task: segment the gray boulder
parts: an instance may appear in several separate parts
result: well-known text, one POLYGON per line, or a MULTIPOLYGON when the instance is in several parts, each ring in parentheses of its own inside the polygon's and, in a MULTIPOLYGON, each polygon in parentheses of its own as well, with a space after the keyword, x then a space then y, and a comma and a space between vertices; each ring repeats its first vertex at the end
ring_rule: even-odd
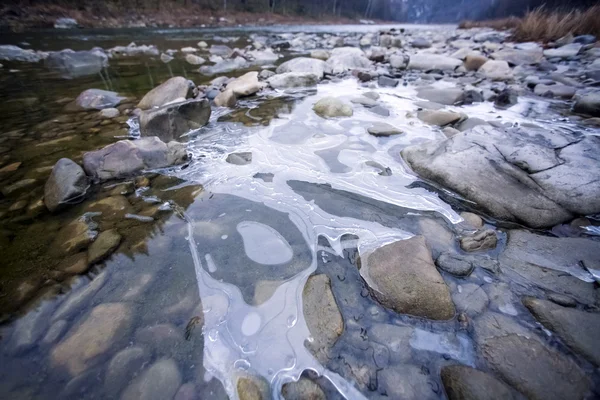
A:
POLYGON ((187 158, 187 153, 183 144, 176 142, 163 143, 158 137, 149 137, 136 140, 122 140, 96 151, 84 153, 83 162, 84 169, 89 176, 100 181, 131 176, 145 169, 161 168, 183 163, 187 158))
POLYGON ((157 109, 143 111, 140 115, 140 132, 142 136, 157 136, 164 141, 178 140, 183 135, 187 133, 191 130, 198 129, 207 124, 210 118, 211 112, 209 100, 203 99, 201 100, 191 100, 164 106, 157 109))
POLYGON ((248 96, 254 94, 260 90, 264 87, 264 83, 258 80, 258 71, 251 71, 235 79, 227 84, 226 90, 230 89, 237 97, 248 96))
POLYGON ((447 395, 449 400, 513 400, 522 399, 523 397, 506 384, 489 374, 467 366, 460 365, 444 366, 441 371, 441 378, 447 395))
POLYGON ((326 63, 323 61, 315 58, 299 57, 285 62, 278 66, 276 70, 278 74, 290 72, 303 73, 310 73, 316 75, 320 79, 322 79, 326 68, 326 63))
POLYGON ((597 345, 597 336, 600 331, 600 314, 581 311, 573 308, 568 308, 562 307, 551 302, 529 297, 523 298, 523 304, 528 308, 538 321, 548 329, 556 333, 563 341, 568 346, 574 351, 581 354, 596 366, 600 366, 600 349, 597 345))
POLYGON ((600 172, 600 163, 598 159, 600 141, 593 136, 580 140, 571 134, 532 129, 519 129, 501 130, 486 126, 478 126, 470 130, 456 135, 443 142, 428 142, 404 149, 402 155, 418 174, 455 191, 477 203, 496 218, 523 223, 533 227, 547 227, 569 220, 573 214, 592 214, 600 212, 600 182, 596 178, 600 172), (556 159, 555 152, 563 162, 556 159))
POLYGON ((77 203, 82 201, 89 186, 88 178, 82 168, 75 162, 67 158, 61 158, 54 166, 44 188, 44 202, 49 211, 54 212, 64 205, 77 203))
POLYGON ((577 98, 573 108, 573 111, 577 113, 590 115, 594 117, 600 117, 600 92, 596 92, 580 96, 577 98))
POLYGON ((456 312, 447 286, 434 265, 431 254, 423 236, 416 236, 409 239, 395 242, 379 248, 369 255, 366 261, 366 265, 362 264, 360 272, 371 289, 374 296, 381 304, 399 313, 412 315, 437 320, 444 320, 451 319, 456 312))
POLYGON ((534 93, 539 96, 544 96, 549 95, 552 97, 557 97, 566 99, 570 99, 574 96, 576 92, 576 88, 560 84, 553 85, 537 84, 534 89, 534 93))
POLYGON ((506 48, 502 50, 492 53, 491 57, 496 60, 502 60, 507 62, 512 65, 526 65, 537 64, 541 62, 543 58, 543 53, 542 49, 538 46, 530 49, 516 49, 506 48))
POLYGON ((33 63, 39 62, 42 58, 41 55, 32 50, 23 49, 17 46, 11 45, 0 45, 0 60, 7 61, 34 62, 33 63))
POLYGON ((305 73, 289 72, 287 73, 277 74, 267 79, 267 83, 274 89, 280 89, 302 87, 306 87, 315 86, 319 81, 319 77, 312 73, 305 73))
POLYGON ((446 56, 426 53, 418 53, 411 56, 408 66, 408 69, 425 70, 431 70, 435 69, 445 71, 451 71, 462 65, 462 61, 458 59, 446 56))
POLYGON ((501 60, 489 60, 482 65, 477 72, 489 79, 501 81, 506 80, 510 80, 513 78, 513 74, 508 62, 501 60))
POLYGON ((143 110, 159 107, 179 99, 187 99, 193 96, 193 92, 194 86, 193 82, 183 77, 173 77, 153 89, 146 94, 138 104, 137 107, 143 110))
POLYGON ((463 89, 455 88, 443 88, 423 87, 417 89, 418 97, 437 103, 445 105, 453 105, 459 102, 463 99, 464 93, 463 89))
POLYGON ((369 69, 372 65, 371 61, 366 57, 364 52, 361 49, 352 47, 341 47, 333 49, 329 58, 326 62, 326 71, 333 74, 339 74, 349 70, 358 69, 369 69))
POLYGON ((98 47, 89 51, 75 51, 68 49, 57 52, 52 52, 45 60, 45 66, 51 70, 56 71, 65 79, 72 79, 90 75, 94 75, 99 73, 108 66, 108 57, 104 51, 98 47))

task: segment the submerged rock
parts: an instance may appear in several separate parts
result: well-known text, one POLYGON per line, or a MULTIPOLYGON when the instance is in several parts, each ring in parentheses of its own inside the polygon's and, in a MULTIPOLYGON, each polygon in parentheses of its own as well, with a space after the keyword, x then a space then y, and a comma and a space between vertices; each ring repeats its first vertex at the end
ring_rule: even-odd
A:
POLYGON ((131 176, 145 169, 161 168, 183 163, 187 158, 187 153, 183 144, 176 142, 163 143, 158 137, 148 137, 137 140, 121 140, 100 150, 84 153, 83 158, 83 166, 86 173, 94 179, 106 180, 131 176))
POLYGON ((72 329, 68 337, 53 348, 50 354, 51 363, 57 367, 64 367, 73 377, 78 375, 99 362, 99 356, 105 353, 121 335, 125 334, 130 329, 132 312, 129 306, 123 303, 106 303, 95 307, 85 319, 77 326, 72 329))
POLYGON ((88 261, 90 265, 100 262, 112 254, 117 248, 122 240, 122 237, 114 228, 100 233, 94 242, 90 246, 88 249, 88 261))
POLYGON ((181 385, 182 381, 181 373, 175 361, 171 359, 160 359, 153 364, 125 389, 121 397, 122 400, 136 400, 140 399, 151 400, 157 400, 172 399, 181 385))
POLYGON ((115 355, 108 364, 107 371, 104 380, 104 386, 106 394, 110 397, 117 397, 118 395, 129 381, 136 376, 145 363, 149 361, 150 355, 141 347, 134 346, 128 347, 122 350, 115 355))
POLYGON ((58 71, 63 78, 68 79, 72 79, 84 76, 99 74, 104 68, 108 66, 108 57, 102 49, 97 48, 89 51, 74 51, 69 49, 51 53, 45 60, 45 64, 47 68, 58 71))
POLYGON ((351 105, 346 103, 338 98, 332 97, 324 97, 317 102, 313 107, 313 111, 322 117, 326 118, 341 117, 349 117, 353 115, 353 111, 351 105))
POLYGON ((102 110, 117 107, 125 98, 120 96, 115 92, 98 89, 87 89, 80 94, 75 101, 74 106, 70 106, 75 110, 102 110))
POLYGON ((448 288, 436 268, 431 257, 431 253, 423 236, 418 236, 396 242, 384 246, 374 251, 367 259, 367 267, 361 268, 361 274, 369 285, 375 298, 383 305, 399 313, 412 315, 437 320, 444 320, 451 319, 455 312, 448 288))
POLYGON ((309 330, 313 339, 311 342, 307 342, 306 345, 319 361, 323 362, 328 359, 329 350, 335 343, 344 330, 344 325, 342 317, 331 289, 329 276, 325 275, 312 275, 308 280, 303 291, 303 310, 309 330))
POLYGON ((495 248, 497 243, 497 238, 496 234, 494 230, 482 230, 471 236, 467 236, 460 239, 460 245, 463 250, 467 252, 483 251, 495 248))
POLYGON ((62 206, 68 204, 73 204, 82 201, 89 186, 88 178, 82 168, 77 163, 67 158, 62 158, 53 167, 52 172, 45 185, 44 190, 44 202, 49 211, 53 212, 57 210, 62 206))
POLYGON ((441 371, 441 378, 449 400, 515 400, 523 398, 506 384, 489 374, 467 366, 460 365, 444 366, 441 371))
POLYGON ((474 268, 473 264, 470 260, 465 257, 453 253, 445 252, 438 257, 436 261, 436 265, 441 269, 453 275, 457 276, 462 277, 470 275, 474 268))
POLYGON ((153 89, 144 96, 138 104, 137 107, 143 110, 159 107, 179 99, 187 99, 193 96, 193 92, 194 86, 193 82, 183 77, 173 77, 153 89))
POLYGON ((514 334, 496 337, 485 340, 481 349, 483 356, 489 367, 493 370, 505 381, 531 399, 542 400, 583 399, 590 388, 590 382, 581 369, 571 360, 556 350, 548 348, 537 340, 514 334))
POLYGON ((581 311, 571 308, 562 307, 551 302, 528 297, 523 299, 523 303, 541 324, 558 335, 566 345, 576 352, 581 354, 596 366, 600 366, 600 349, 597 342, 598 331, 600 333, 600 314, 581 311))
POLYGON ((211 112, 209 100, 203 99, 201 100, 191 100, 163 106, 161 108, 143 111, 140 116, 140 132, 142 136, 156 136, 165 141, 179 140, 182 135, 187 133, 191 130, 198 129, 207 124, 210 118, 211 112))

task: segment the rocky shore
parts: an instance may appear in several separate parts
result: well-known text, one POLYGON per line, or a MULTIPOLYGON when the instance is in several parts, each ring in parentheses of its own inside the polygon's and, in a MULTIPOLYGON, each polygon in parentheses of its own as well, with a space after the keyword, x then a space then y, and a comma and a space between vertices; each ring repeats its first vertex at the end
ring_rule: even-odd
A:
POLYGON ((600 45, 594 36, 567 37, 549 44, 509 42, 507 33, 484 29, 458 30, 446 27, 410 31, 396 29, 359 34, 281 33, 249 36, 245 47, 203 40, 177 50, 148 45, 45 52, 0 45, 0 61, 39 65, 65 83, 100 73, 119 60, 145 60, 161 65, 179 62, 195 70, 195 76, 171 76, 140 97, 92 87, 65 103, 55 125, 42 125, 28 145, 40 150, 28 160, 17 152, 20 137, 3 136, 0 147, 2 250, 13 266, 32 248, 51 272, 37 281, 13 279, 1 288, 9 300, 0 361, 3 393, 40 395, 60 385, 62 398, 90 395, 124 399, 267 398, 304 399, 367 398, 448 399, 590 399, 598 396, 600 355, 595 341, 600 325, 598 286, 600 279, 600 45), (25 373, 31 353, 45 368, 40 382, 25 373), (34 246, 22 247, 23 236, 52 232, 34 246), (80 138, 87 141, 69 157, 54 158, 80 138))

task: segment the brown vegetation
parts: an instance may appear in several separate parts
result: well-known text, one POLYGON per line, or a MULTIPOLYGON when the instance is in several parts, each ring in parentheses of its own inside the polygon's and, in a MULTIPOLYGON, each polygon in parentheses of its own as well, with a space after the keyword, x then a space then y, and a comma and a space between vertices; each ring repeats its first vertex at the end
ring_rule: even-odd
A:
POLYGON ((459 28, 466 29, 477 27, 488 27, 499 30, 513 29, 512 39, 518 41, 537 41, 548 42, 557 40, 569 34, 576 35, 590 34, 600 38, 600 4, 583 11, 577 10, 567 11, 551 11, 547 10, 543 7, 538 8, 528 13, 522 18, 511 17, 497 20, 481 21, 464 21, 460 23, 459 28))

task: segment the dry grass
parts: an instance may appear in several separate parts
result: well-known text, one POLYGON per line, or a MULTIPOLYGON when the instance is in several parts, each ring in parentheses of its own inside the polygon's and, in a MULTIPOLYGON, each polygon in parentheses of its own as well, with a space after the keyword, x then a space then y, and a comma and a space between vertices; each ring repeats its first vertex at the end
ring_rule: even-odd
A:
POLYGON ((459 28, 466 29, 480 27, 487 27, 499 30, 504 30, 513 29, 512 39, 516 41, 536 41, 547 42, 554 41, 569 34, 578 35, 590 34, 600 38, 600 5, 596 5, 584 11, 575 10, 567 12, 563 11, 551 11, 547 10, 543 7, 538 8, 528 13, 522 18, 511 17, 504 19, 485 21, 464 21, 460 23, 459 28))

